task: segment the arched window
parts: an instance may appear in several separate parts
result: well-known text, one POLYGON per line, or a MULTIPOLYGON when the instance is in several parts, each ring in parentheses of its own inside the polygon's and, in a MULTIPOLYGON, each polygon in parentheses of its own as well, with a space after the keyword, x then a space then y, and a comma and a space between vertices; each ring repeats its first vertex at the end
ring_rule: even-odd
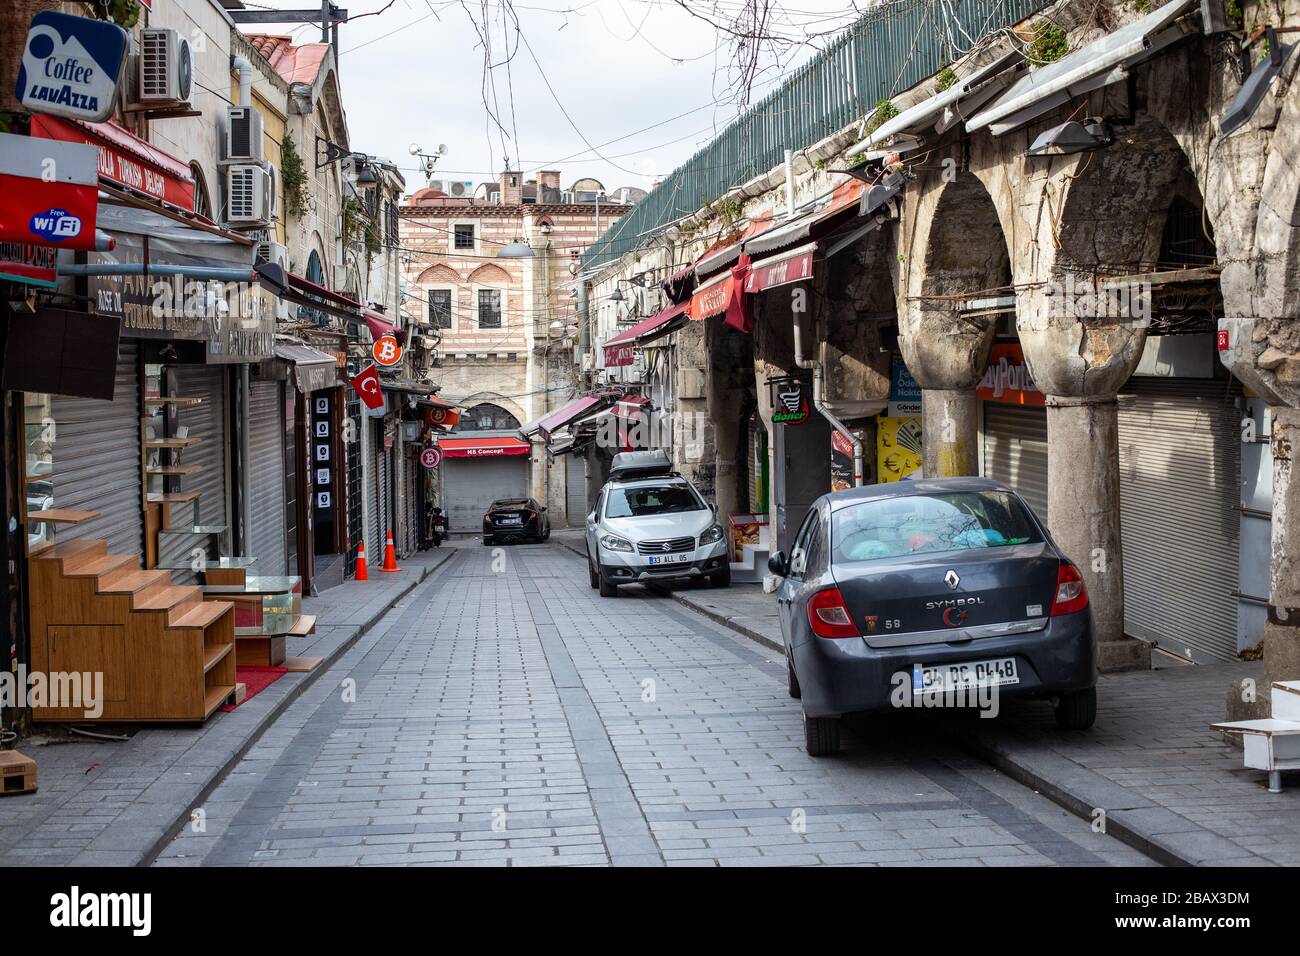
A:
POLYGON ((461 417, 456 427, 457 432, 480 431, 508 431, 517 430, 521 424, 514 415, 500 406, 490 403, 480 403, 467 410, 461 417))
MULTIPOLYGON (((306 270, 305 278, 311 282, 321 286, 325 285, 324 271, 317 251, 313 249, 309 254, 306 270)), ((299 306, 298 315, 300 319, 311 322, 320 326, 330 325, 329 317, 325 312, 304 306, 299 306)))
POLYGON ((193 212, 209 220, 214 221, 213 212, 210 195, 202 168, 197 162, 190 162, 190 169, 194 183, 194 205, 193 212))

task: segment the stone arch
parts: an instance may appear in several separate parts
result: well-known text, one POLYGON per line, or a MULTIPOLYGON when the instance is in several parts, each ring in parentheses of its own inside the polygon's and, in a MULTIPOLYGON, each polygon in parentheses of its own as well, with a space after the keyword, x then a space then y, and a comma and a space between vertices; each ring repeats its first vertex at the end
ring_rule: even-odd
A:
POLYGON ((486 263, 475 269, 468 278, 468 282, 475 284, 490 285, 510 285, 513 281, 509 273, 501 267, 491 263, 486 263))
POLYGON ((514 412, 495 401, 478 401, 468 406, 462 414, 456 429, 458 431, 497 431, 509 429, 517 430, 523 422, 514 412))
POLYGON ((510 414, 518 422, 522 423, 528 420, 525 411, 517 401, 492 390, 484 390, 457 399, 458 404, 467 410, 483 404, 489 404, 497 406, 510 414))
POLYGON ((421 285, 440 283, 450 283, 459 285, 466 280, 455 270, 443 263, 437 263, 423 270, 416 279, 416 284, 421 285))

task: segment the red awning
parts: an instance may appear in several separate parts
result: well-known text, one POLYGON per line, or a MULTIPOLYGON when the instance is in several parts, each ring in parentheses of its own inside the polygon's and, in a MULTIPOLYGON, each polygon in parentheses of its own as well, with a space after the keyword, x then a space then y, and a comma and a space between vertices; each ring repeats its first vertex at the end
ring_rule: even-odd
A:
POLYGON ((725 312, 728 308, 736 291, 736 284, 731 272, 727 271, 697 289, 689 302, 689 319, 700 320, 725 312))
POLYGON ((768 230, 774 223, 770 220, 751 221, 739 234, 734 233, 715 244, 697 259, 694 265, 694 272, 702 283, 713 274, 733 265, 738 261, 747 241, 768 230))
POLYGON ((754 293, 784 285, 811 279, 813 274, 813 262, 817 243, 808 244, 780 252, 752 263, 745 281, 745 293, 754 293))
POLYGON ((530 443, 517 438, 507 437, 493 438, 443 438, 439 440, 439 446, 444 456, 450 458, 467 457, 493 457, 511 455, 525 455, 530 453, 531 448, 530 443))
POLYGON ((620 333, 604 343, 605 355, 605 365, 609 367, 627 366, 633 363, 633 347, 668 334, 681 326, 688 317, 689 302, 667 307, 620 333))
POLYGON ((405 332, 399 329, 380 314, 368 310, 362 315, 375 341, 385 335, 392 335, 400 342, 405 342, 405 332))
POLYGON ((567 403, 559 409, 544 416, 537 423, 537 428, 542 434, 544 438, 549 438, 550 433, 569 424, 593 408, 604 403, 604 399, 600 396, 582 396, 567 403))
POLYGON ((754 257, 805 242, 816 233, 823 233, 822 224, 860 206, 862 196, 867 187, 859 180, 851 179, 834 189, 827 199, 800 215, 776 224, 770 229, 745 241, 744 252, 754 257))
POLYGON ((649 398, 642 396, 624 396, 618 400, 612 410, 614 415, 621 418, 629 418, 647 411, 651 403, 649 398))
POLYGON ((194 209, 194 180, 189 166, 111 121, 95 123, 35 113, 31 117, 32 135, 49 139, 93 145, 99 149, 98 173, 102 179, 163 201, 186 211, 194 209))
POLYGON ((351 309, 359 312, 362 307, 360 302, 344 294, 335 292, 294 273, 288 272, 287 276, 290 285, 301 292, 316 296, 325 300, 351 309))

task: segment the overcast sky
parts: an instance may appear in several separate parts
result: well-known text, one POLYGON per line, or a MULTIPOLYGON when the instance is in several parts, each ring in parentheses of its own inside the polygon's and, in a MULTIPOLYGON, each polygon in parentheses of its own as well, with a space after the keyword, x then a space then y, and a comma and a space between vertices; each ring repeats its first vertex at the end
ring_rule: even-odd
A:
MULTIPOLYGON (((559 168, 564 188, 581 176, 595 176, 610 190, 629 185, 647 188, 693 154, 736 116, 733 60, 725 37, 671 0, 523 0, 513 6, 526 45, 501 23, 509 11, 503 4, 431 0, 395 0, 390 10, 340 26, 341 80, 352 148, 393 160, 403 170, 409 192, 425 184, 408 149, 413 142, 432 153, 440 143, 448 147, 434 178, 479 182, 496 177, 507 154, 514 169, 559 168), (484 107, 484 53, 480 38, 485 13, 491 28, 494 98, 489 88, 487 101, 506 131, 500 131, 484 107)), ((780 9, 781 32, 791 34, 793 23, 818 32, 842 29, 856 17, 851 0, 800 0, 780 9)), ((767 49, 766 71, 755 86, 755 101, 779 81, 782 71, 814 54, 813 47, 767 49)), ((245 31, 290 34, 299 42, 319 41, 318 26, 244 26, 245 31)), ((734 15, 741 5, 737 0, 690 0, 699 10, 734 15)), ((339 0, 352 17, 383 8, 387 0, 339 0)), ((314 5, 303 0, 245 0, 249 7, 303 8, 314 5)))

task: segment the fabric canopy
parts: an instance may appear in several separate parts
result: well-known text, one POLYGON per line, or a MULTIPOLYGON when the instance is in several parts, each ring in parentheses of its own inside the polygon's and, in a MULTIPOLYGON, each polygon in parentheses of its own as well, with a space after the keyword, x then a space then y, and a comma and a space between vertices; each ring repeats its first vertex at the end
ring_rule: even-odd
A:
POLYGON ((858 206, 866 186, 860 179, 850 179, 835 188, 828 198, 803 213, 745 242, 743 251, 752 257, 800 243, 808 239, 820 225, 858 206))
POLYGON ((682 326, 688 318, 689 302, 668 307, 625 330, 604 343, 606 366, 618 367, 632 364, 634 347, 668 334, 682 326))
POLYGON ((383 316, 373 311, 368 310, 364 312, 363 317, 371 333, 373 339, 377 340, 385 335, 392 335, 400 342, 405 342, 405 332, 399 329, 383 316))
POLYGON ((294 366, 294 380, 298 390, 306 394, 338 384, 338 365, 334 356, 304 344, 278 342, 275 346, 275 357, 294 366))
POLYGON ((774 223, 770 220, 752 221, 739 235, 734 234, 718 242, 697 259, 693 268, 697 277, 700 281, 738 262, 744 249, 745 244, 755 236, 769 229, 774 223))
POLYGON ((514 437, 493 437, 491 438, 443 438, 439 440, 439 447, 446 458, 457 458, 492 457, 529 454, 531 449, 530 443, 514 437))
POLYGON ((544 439, 548 439, 551 433, 571 423, 584 414, 596 407, 607 404, 606 398, 598 395, 588 395, 575 398, 560 408, 545 415, 521 427, 519 431, 521 435, 528 436, 536 432, 540 433, 544 439))

